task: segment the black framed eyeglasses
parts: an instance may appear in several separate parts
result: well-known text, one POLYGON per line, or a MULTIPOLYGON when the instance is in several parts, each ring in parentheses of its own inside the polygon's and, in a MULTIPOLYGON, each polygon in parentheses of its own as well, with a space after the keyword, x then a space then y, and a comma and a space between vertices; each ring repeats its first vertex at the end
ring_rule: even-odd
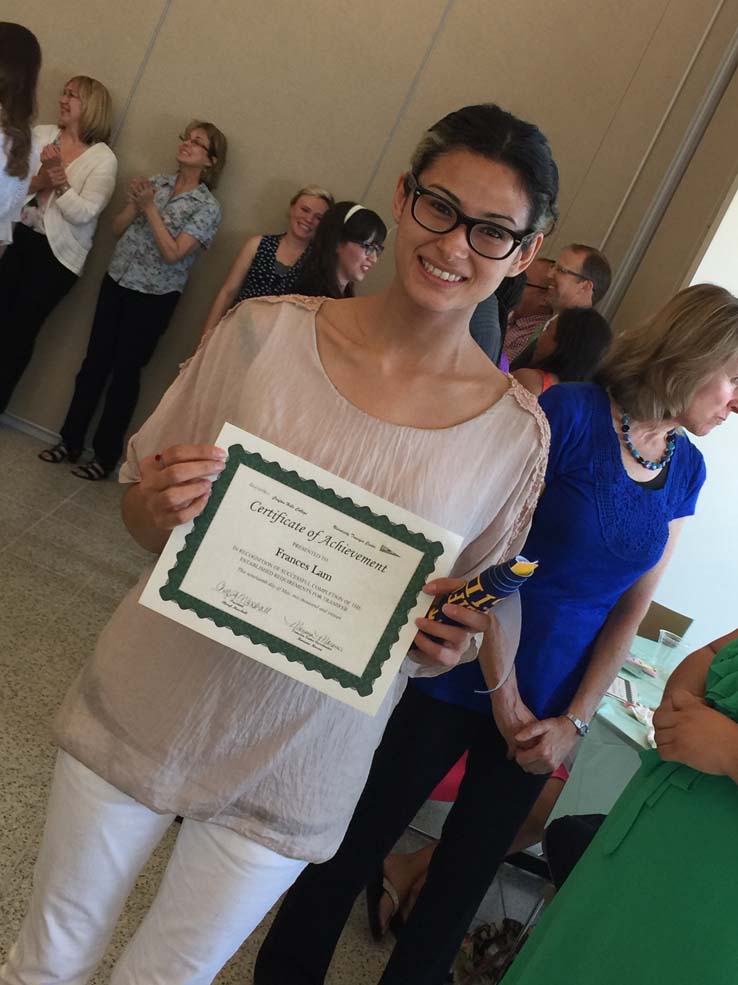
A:
POLYGON ((428 231, 443 234, 453 231, 461 225, 465 225, 467 241, 472 250, 485 258, 501 260, 511 255, 531 234, 531 230, 518 233, 490 221, 468 216, 445 198, 421 186, 415 174, 408 174, 408 180, 412 196, 411 213, 416 222, 428 231))
POLYGON ((208 157, 211 159, 213 158, 212 150, 210 145, 206 145, 200 141, 185 133, 181 133, 178 139, 182 142, 188 142, 205 151, 208 157))
POLYGON ((382 243, 371 241, 366 241, 350 240, 363 248, 363 250, 367 258, 374 254, 379 258, 383 252, 385 248, 382 243))

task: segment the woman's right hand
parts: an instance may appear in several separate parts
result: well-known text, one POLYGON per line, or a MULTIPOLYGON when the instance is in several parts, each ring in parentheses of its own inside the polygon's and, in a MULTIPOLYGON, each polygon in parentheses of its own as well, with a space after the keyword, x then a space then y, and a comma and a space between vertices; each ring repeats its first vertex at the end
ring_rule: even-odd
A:
POLYGON ((207 444, 178 444, 167 448, 158 454, 144 458, 140 464, 141 479, 138 485, 140 499, 151 522, 157 530, 169 531, 199 515, 203 511, 210 495, 212 482, 224 470, 227 453, 223 449, 207 444))

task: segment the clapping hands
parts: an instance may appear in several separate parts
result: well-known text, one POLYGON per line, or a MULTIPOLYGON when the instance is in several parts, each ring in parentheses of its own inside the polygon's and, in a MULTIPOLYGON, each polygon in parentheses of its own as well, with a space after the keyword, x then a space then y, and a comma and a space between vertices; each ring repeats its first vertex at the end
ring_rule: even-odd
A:
POLYGON ((155 190, 154 186, 148 179, 141 177, 135 177, 130 184, 127 198, 129 203, 135 207, 139 212, 143 212, 147 207, 153 203, 155 190))

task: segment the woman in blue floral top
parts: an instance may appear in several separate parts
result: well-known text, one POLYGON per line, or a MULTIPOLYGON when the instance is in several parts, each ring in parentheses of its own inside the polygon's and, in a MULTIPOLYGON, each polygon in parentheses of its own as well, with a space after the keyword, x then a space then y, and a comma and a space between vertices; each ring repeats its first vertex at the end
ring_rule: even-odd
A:
POLYGON ((180 137, 176 174, 160 174, 149 179, 133 178, 126 205, 113 221, 113 232, 120 237, 100 291, 86 356, 77 376, 74 394, 61 431, 61 442, 39 453, 42 460, 53 463, 78 461, 84 446, 86 432, 109 380, 103 411, 93 439, 94 459, 71 470, 75 476, 93 481, 107 477, 115 468, 123 450, 124 438, 138 399, 141 369, 148 363, 171 318, 197 256, 212 243, 220 223, 221 209, 211 191, 226 161, 227 139, 213 123, 192 121, 180 137))

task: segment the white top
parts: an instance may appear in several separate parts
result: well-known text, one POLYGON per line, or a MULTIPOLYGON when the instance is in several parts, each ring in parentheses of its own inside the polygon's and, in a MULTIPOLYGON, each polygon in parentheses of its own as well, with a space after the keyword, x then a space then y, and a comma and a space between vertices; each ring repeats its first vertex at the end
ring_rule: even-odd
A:
MULTIPOLYGON (((117 160, 112 150, 104 143, 94 144, 65 168, 70 189, 62 195, 51 194, 43 209, 28 206, 22 210, 21 221, 47 236, 50 248, 58 261, 76 274, 81 273, 92 243, 99 216, 112 198, 117 174, 117 160)), ((38 125, 33 131, 40 148, 53 143, 61 129, 55 125, 38 125)))
POLYGON ((0 246, 12 242, 12 226, 20 217, 21 208, 26 197, 31 177, 38 171, 40 148, 34 134, 27 177, 23 179, 8 175, 6 171, 8 138, 0 129, 0 246))
MULTIPOLYGON (((55 726, 60 746, 106 780, 150 808, 222 824, 288 857, 321 862, 336 852, 352 814, 389 715, 419 665, 407 659, 376 716, 369 716, 138 604, 150 565, 104 628, 93 654, 66 698, 55 726)), ((226 316, 169 388, 155 412, 131 440, 120 481, 138 482, 140 460, 177 442, 212 443, 227 420, 429 520, 462 534, 465 540, 454 573, 465 577, 515 554, 524 543, 543 480, 549 439, 548 424, 533 395, 510 378, 510 388, 490 409, 457 426, 434 430, 395 425, 363 413, 337 391, 323 369, 315 340, 315 315, 324 299, 273 298, 242 302, 226 316)))

